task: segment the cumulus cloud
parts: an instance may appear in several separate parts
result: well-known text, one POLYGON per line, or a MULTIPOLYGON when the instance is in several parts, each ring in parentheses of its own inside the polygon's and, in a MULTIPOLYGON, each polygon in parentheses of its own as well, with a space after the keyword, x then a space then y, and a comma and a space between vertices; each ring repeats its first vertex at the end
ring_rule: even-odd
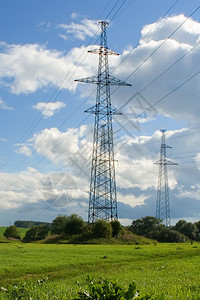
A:
POLYGON ((43 175, 36 171, 35 169, 29 168, 27 170, 17 174, 0 173, 1 183, 0 194, 2 200, 0 206, 2 210, 9 209, 13 209, 18 208, 22 206, 26 203, 35 203, 39 201, 39 200, 43 198, 42 194, 41 183, 43 179, 43 175), (9 189, 7 188, 9 183, 9 189))
MULTIPOLYGON (((113 96, 115 106, 121 106, 138 91, 142 91, 143 96, 148 100, 151 105, 171 92, 192 76, 199 71, 197 62, 199 57, 200 47, 199 33, 200 31, 200 24, 192 19, 188 19, 183 15, 179 15, 166 18, 154 24, 147 25, 142 30, 140 43, 134 50, 131 46, 127 49, 119 57, 109 56, 110 71, 114 70, 114 75, 122 80, 129 76, 128 82, 132 83, 132 87, 124 87, 119 89, 113 96), (180 29, 166 41, 165 40, 178 26, 180 29), (165 74, 164 71, 173 65, 165 74), (177 63, 176 63, 181 57, 185 57, 177 63), (158 79, 151 83, 157 76, 158 79)), ((0 79, 2 83, 10 88, 12 92, 17 94, 34 92, 49 85, 55 85, 60 88, 65 88, 72 92, 77 89, 77 84, 74 79, 90 76, 97 73, 97 56, 90 54, 80 63, 80 57, 94 46, 86 47, 74 48, 66 54, 55 50, 49 50, 42 46, 36 44, 18 45, 8 45, 4 43, 3 50, 0 54, 0 79), (75 72, 72 77, 70 72, 75 72)), ((178 120, 184 119, 192 123, 199 121, 198 114, 200 102, 197 99, 200 87, 198 74, 190 81, 182 86, 157 105, 156 108, 162 114, 178 120)), ((86 19, 80 24, 63 25, 70 32, 83 38, 87 35, 92 35, 97 28, 99 28, 97 22, 86 19)), ((90 85, 79 84, 78 86, 83 97, 87 96, 94 87, 90 85)))
MULTIPOLYGON (((81 23, 76 23, 72 22, 71 24, 61 24, 60 23, 59 28, 61 28, 66 32, 60 36, 63 37, 61 38, 67 39, 71 37, 76 38, 74 39, 79 39, 83 41, 89 36, 90 37, 94 36, 99 30, 98 21, 96 20, 91 20, 86 18, 81 21, 81 23)), ((78 14, 74 13, 71 16, 71 18, 76 18, 78 14)))
MULTIPOLYGON (((131 89, 127 88, 120 92, 115 97, 115 101, 122 104, 123 99, 129 99, 133 94, 133 88, 141 92, 144 97, 151 103, 151 105, 162 99, 163 99, 159 104, 155 106, 159 113, 177 120, 186 120, 190 123, 199 123, 199 119, 198 112, 200 108, 200 103, 198 100, 200 85, 199 83, 200 79, 199 69, 197 63, 200 52, 199 33, 200 35, 200 23, 181 15, 163 19, 157 23, 148 25, 143 28, 140 42, 136 49, 126 49, 120 58, 121 64, 114 72, 118 78, 125 78, 132 74, 128 81, 134 86, 131 89), (168 39, 165 39, 172 34, 174 30, 180 26, 179 30, 168 39), (191 77, 196 74, 194 78, 191 77)), ((134 103, 135 98, 130 104, 134 103)))
MULTIPOLYGON (((145 119, 143 114, 142 119, 138 121, 139 128, 126 127, 125 135, 120 132, 115 149, 117 185, 119 190, 119 207, 121 218, 142 216, 155 214, 156 193, 158 174, 158 168, 152 164, 159 159, 161 133, 157 130, 148 135, 141 132, 141 120, 145 126, 144 122, 163 115, 169 120, 185 120, 187 125, 183 128, 178 130, 170 130, 166 132, 166 139, 168 144, 173 147, 167 154, 174 161, 178 163, 178 167, 168 167, 171 208, 173 217, 186 216, 187 212, 192 217, 197 216, 197 211, 200 205, 199 196, 200 189, 198 182, 200 169, 199 146, 200 142, 199 125, 199 111, 200 107, 199 96, 199 75, 194 78, 156 106, 156 111, 152 111, 149 117, 149 110, 145 119), (190 154, 184 155, 185 152, 190 154)), ((130 48, 124 51, 119 58, 109 58, 110 68, 117 78, 126 79, 133 71, 133 75, 127 80, 134 85, 130 88, 120 88, 113 96, 113 101, 116 106, 120 107, 138 91, 148 100, 144 103, 146 108, 161 99, 179 86, 198 71, 198 62, 200 51, 199 42, 200 24, 192 19, 186 21, 186 17, 182 15, 170 17, 152 25, 145 26, 142 31, 140 43, 136 49, 130 48), (174 35, 164 42, 166 38, 185 21, 185 23, 174 35), (173 65, 165 74, 163 71, 173 65), (181 57, 185 57, 180 62, 176 63, 181 57), (159 77, 150 85, 153 79, 159 77), (120 67, 115 68, 120 62, 120 67)), ((57 77, 62 78, 66 70, 73 68, 81 53, 88 51, 86 47, 72 49, 67 55, 56 51, 51 51, 37 45, 6 45, 4 53, 0 54, 0 62, 2 66, 0 70, 0 79, 16 93, 30 93, 49 84, 58 85, 57 77), (33 67, 33 73, 29 74, 30 66, 33 67)), ((84 135, 87 128, 82 127, 78 129, 71 128, 62 133, 56 128, 45 129, 35 134, 31 140, 32 146, 40 155, 45 155, 51 162, 62 167, 67 166, 73 175, 80 190, 84 192, 81 196, 85 201, 89 187, 89 183, 92 143, 92 139, 84 135)), ((78 78, 90 76, 96 74, 97 58, 91 54, 78 69, 78 78)), ((139 101, 128 103, 133 106, 124 112, 134 111, 135 115, 128 119, 134 120, 136 114, 142 112, 144 104, 138 108, 139 101)), ((75 91, 78 85, 71 81, 64 86, 71 91, 75 91)), ((82 97, 88 93, 89 88, 79 84, 82 97)), ((22 149, 25 155, 27 149, 22 149)), ((116 126, 121 127, 116 122, 116 126)))
MULTIPOLYGON (((72 189, 75 185, 75 191, 67 191, 67 197, 74 197, 70 204, 69 213, 78 212, 82 215, 86 216, 88 203, 92 146, 92 137, 87 135, 88 127, 84 126, 79 129, 69 129, 65 132, 61 132, 55 128, 46 129, 35 135, 31 140, 32 146, 39 154, 44 155, 52 162, 58 166, 66 169, 72 178, 74 184, 72 186, 68 178, 62 174, 46 176, 33 169, 31 169, 16 175, 12 175, 12 180, 9 181, 9 187, 10 193, 8 193, 6 188, 9 176, 6 174, 2 174, 1 190, 3 198, 7 192, 7 209, 12 209, 21 205, 25 205, 27 197, 37 189, 37 193, 29 200, 34 202, 39 203, 41 196, 41 185, 47 182, 48 191, 45 187, 46 204, 55 205, 56 209, 60 209, 66 201, 66 186, 62 189, 63 183, 70 184, 72 189), (53 181, 54 186, 49 186, 50 182, 50 176, 53 181), (32 191, 27 191, 30 184, 32 191)), ((156 193, 158 178, 158 168, 153 166, 153 163, 159 159, 161 136, 161 132, 157 131, 152 135, 126 136, 117 142, 116 149, 116 175, 118 192, 119 212, 120 218, 128 218, 133 219, 148 215, 155 215, 156 197, 156 193)), ((168 157, 179 164, 178 167, 169 166, 168 170, 170 197, 171 209, 173 218, 184 217, 184 216, 198 218, 196 211, 198 206, 200 206, 199 195, 200 187, 197 179, 200 171, 198 165, 198 152, 194 154, 194 158, 191 162, 196 169, 188 176, 188 170, 184 171, 185 156, 178 154, 182 151, 187 152, 192 148, 197 149, 200 142, 200 135, 189 128, 171 131, 166 132, 166 142, 174 149, 167 152, 168 157), (194 205, 194 210, 190 207, 192 202, 194 205), (187 144, 184 137, 187 136, 187 144), (187 216, 186 211, 190 212, 187 216)), ((187 164, 187 168, 192 167, 187 164)))
POLYGON ((143 43, 147 43, 152 41, 156 41, 163 40, 167 38, 172 34, 172 32, 176 31, 172 38, 173 39, 182 44, 183 43, 187 43, 190 45, 195 45, 197 40, 198 40, 200 33, 200 25, 198 22, 191 19, 187 19, 183 14, 175 16, 169 17, 162 19, 158 22, 148 25, 147 25, 142 29, 141 33, 142 37, 140 42, 143 43), (182 24, 183 24, 177 31, 175 30, 182 24))
POLYGON ((32 151, 28 146, 24 145, 15 145, 19 147, 15 150, 16 153, 24 155, 28 157, 31 157, 32 155, 32 151))
POLYGON ((92 69, 96 63, 95 57, 90 56, 90 58, 86 57, 83 65, 76 65, 81 55, 87 53, 87 47, 74 48, 66 55, 61 52, 53 50, 49 50, 42 46, 36 44, 16 45, 10 45, 3 43, 2 46, 3 50, 0 54, 0 80, 2 84, 10 89, 12 93, 17 94, 23 93, 27 94, 35 92, 39 89, 43 88, 49 85, 56 85, 59 89, 64 88, 73 91, 76 89, 77 83, 73 80, 78 76, 83 77, 90 76, 92 69))
POLYGON ((7 106, 5 102, 6 101, 3 101, 0 97, 0 108, 4 110, 13 110, 13 107, 7 106))
POLYGON ((56 102, 47 102, 49 103, 40 102, 33 106, 33 108, 39 110, 42 114, 45 117, 43 118, 47 118, 53 116, 55 112, 59 112, 58 111, 66 106, 66 104, 62 102, 58 101, 56 102))
POLYGON ((0 213, 1 225, 6 224, 8 225, 8 220, 13 222, 19 219, 51 221, 59 214, 66 214, 71 215, 75 210, 77 214, 82 215, 86 220, 87 216, 87 212, 88 208, 86 202, 87 194, 83 189, 79 189, 76 183, 76 179, 68 173, 62 173, 44 174, 30 167, 25 171, 11 174, 9 173, 0 173, 0 194, 1 198, 0 209, 0 213), (49 179, 51 179, 51 185, 49 180, 49 179))

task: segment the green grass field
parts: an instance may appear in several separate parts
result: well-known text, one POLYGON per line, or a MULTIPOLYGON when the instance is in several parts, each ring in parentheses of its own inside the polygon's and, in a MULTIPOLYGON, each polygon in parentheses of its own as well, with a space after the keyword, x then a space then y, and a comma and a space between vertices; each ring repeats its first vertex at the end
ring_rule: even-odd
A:
MULTIPOLYGON (((16 281, 27 282, 31 281, 35 284, 34 289, 34 295, 33 299, 62 299, 73 299, 75 291, 81 288, 84 284, 87 275, 98 278, 102 276, 106 278, 117 280, 125 286, 134 281, 141 292, 149 291, 156 295, 164 294, 164 299, 200 299, 200 260, 200 244, 164 244, 136 246, 132 245, 70 245, 56 244, 52 245, 48 244, 30 244, 14 243, 0 243, 0 259, 1 263, 0 272, 0 287, 8 288, 8 284, 16 281), (46 278, 49 275, 47 282, 41 285, 37 285, 37 280, 46 278)), ((6 299, 6 292, 1 291, 0 294, 0 299, 6 299)))

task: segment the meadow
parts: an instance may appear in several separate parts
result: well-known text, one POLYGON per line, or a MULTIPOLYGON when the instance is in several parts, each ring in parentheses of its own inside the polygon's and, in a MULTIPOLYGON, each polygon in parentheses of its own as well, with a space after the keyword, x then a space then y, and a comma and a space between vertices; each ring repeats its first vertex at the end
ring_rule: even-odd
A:
MULTIPOLYGON (((25 244, 18 242, 11 242, 9 243, 0 243, 0 287, 12 290, 14 295, 21 290, 27 290, 27 297, 20 299, 64 299, 74 299, 76 293, 84 287, 87 275, 97 278, 103 277, 116 280, 123 285, 128 286, 134 280, 141 294, 148 292, 153 294, 154 299, 163 294, 163 299, 191 299, 195 300, 200 299, 200 258, 200 244, 196 243, 192 244, 175 244, 137 245, 80 245, 58 244, 41 244, 37 243, 25 244)), ((0 299, 19 299, 21 298, 9 298, 7 293, 3 288, 0 292, 0 299)))

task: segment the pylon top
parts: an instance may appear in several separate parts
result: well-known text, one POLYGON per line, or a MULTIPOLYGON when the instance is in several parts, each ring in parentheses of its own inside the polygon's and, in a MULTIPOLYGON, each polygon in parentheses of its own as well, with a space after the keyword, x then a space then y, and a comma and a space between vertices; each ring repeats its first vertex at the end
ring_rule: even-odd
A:
POLYGON ((110 24, 106 21, 99 21, 99 24, 103 25, 101 26, 106 26, 106 27, 110 24))

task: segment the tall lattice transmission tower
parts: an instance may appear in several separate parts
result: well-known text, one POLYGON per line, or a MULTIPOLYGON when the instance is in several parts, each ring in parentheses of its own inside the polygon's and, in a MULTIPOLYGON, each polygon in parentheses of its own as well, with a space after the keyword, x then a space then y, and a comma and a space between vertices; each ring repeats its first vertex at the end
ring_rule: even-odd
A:
POLYGON ((113 139, 112 114, 120 114, 111 104, 110 86, 132 86, 114 77, 109 74, 108 55, 119 55, 107 48, 107 39, 106 30, 108 23, 104 21, 99 22, 101 27, 100 44, 99 48, 88 52, 99 55, 98 74, 93 76, 75 80, 80 82, 96 84, 97 86, 96 104, 84 112, 91 113, 95 115, 92 158, 91 175, 90 190, 89 203, 88 222, 93 223, 100 218, 108 221, 113 220, 118 218, 116 192, 115 167, 113 139))
POLYGON ((171 221, 170 220, 170 212, 169 195, 168 180, 167 165, 177 165, 177 164, 169 160, 166 156, 166 149, 169 148, 173 148, 167 145, 166 146, 165 134, 166 130, 162 129, 161 128, 162 135, 161 140, 160 157, 159 161, 155 162, 155 164, 159 165, 158 185, 157 192, 156 214, 156 218, 162 219, 166 226, 170 226, 171 221))

